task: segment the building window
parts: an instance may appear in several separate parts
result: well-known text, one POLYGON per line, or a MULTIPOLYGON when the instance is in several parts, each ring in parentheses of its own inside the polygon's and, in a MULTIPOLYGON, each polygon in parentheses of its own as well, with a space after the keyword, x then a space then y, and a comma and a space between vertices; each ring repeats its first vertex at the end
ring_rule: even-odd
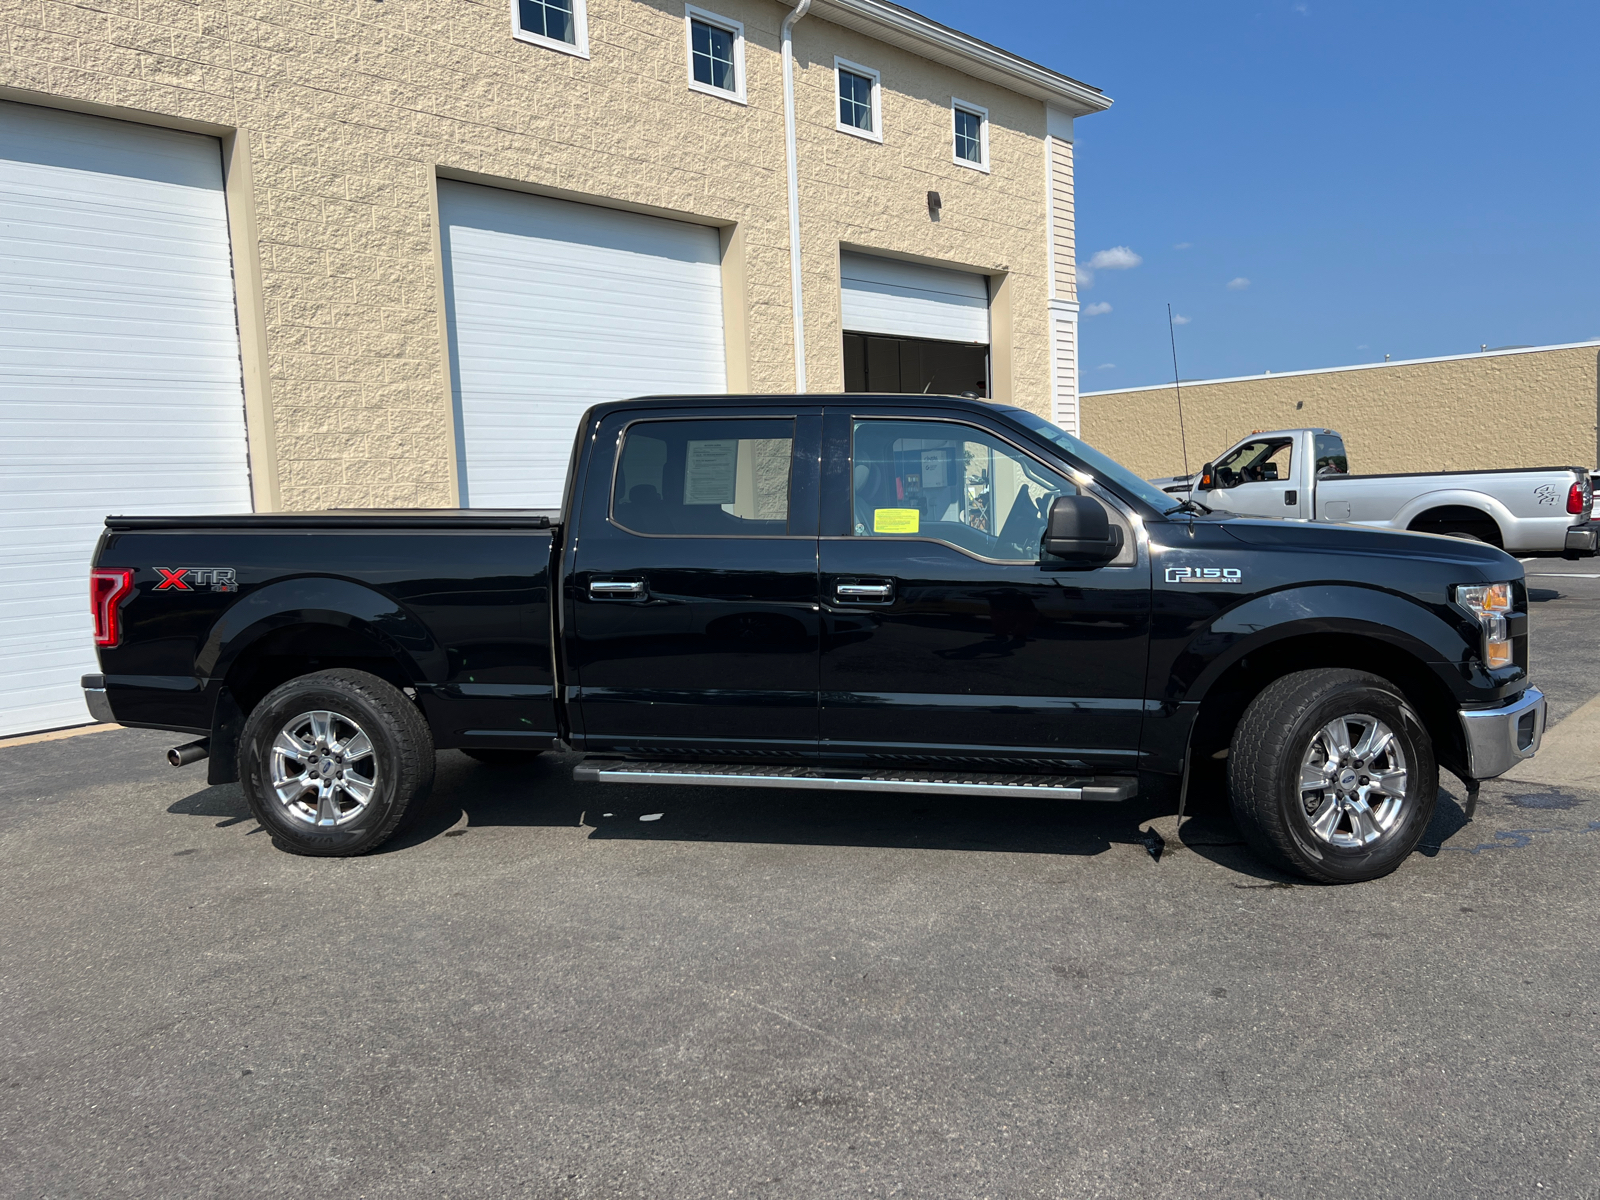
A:
POLYGON ((692 89, 742 103, 746 102, 744 71, 744 34, 742 24, 692 6, 685 5, 689 60, 689 85, 692 89))
POLYGON ((588 58, 588 52, 585 0, 512 0, 513 36, 520 40, 588 58))
POLYGON ((988 129, 989 124, 987 109, 958 100, 952 102, 954 145, 954 161, 958 164, 987 172, 989 168, 988 129))
POLYGON ((840 131, 882 142, 880 77, 877 71, 836 58, 836 68, 838 103, 838 127, 840 131))

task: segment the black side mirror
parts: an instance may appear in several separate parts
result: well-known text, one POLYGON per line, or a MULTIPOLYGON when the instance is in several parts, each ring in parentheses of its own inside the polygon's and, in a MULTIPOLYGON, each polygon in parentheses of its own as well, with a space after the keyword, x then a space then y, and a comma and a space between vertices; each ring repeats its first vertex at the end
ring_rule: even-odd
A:
POLYGON ((1123 543, 1122 530, 1111 524, 1105 508, 1091 497, 1079 495, 1057 496, 1051 504, 1043 544, 1044 553, 1062 561, 1054 565, 1093 567, 1109 562, 1120 552, 1123 543))
POLYGON ((1214 464, 1208 462, 1202 466, 1196 490, 1211 490, 1216 486, 1214 480, 1214 464))

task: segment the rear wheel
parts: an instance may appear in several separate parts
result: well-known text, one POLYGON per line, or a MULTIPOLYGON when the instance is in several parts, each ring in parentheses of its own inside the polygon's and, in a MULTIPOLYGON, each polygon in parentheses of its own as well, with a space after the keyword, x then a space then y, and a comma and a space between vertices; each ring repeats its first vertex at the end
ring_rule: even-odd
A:
POLYGON ((1235 818, 1251 847, 1273 864, 1319 882, 1340 883, 1375 879, 1393 870, 1412 852, 1432 818, 1437 792, 1437 768, 1429 736, 1413 709, 1387 680, 1354 670, 1321 669, 1294 673, 1272 683, 1251 703, 1235 732, 1229 756, 1229 792, 1235 818))
POLYGON ((298 677, 274 689, 251 711, 240 740, 238 765, 241 785, 254 815, 281 850, 312 856, 350 856, 368 853, 386 841, 426 797, 434 775, 434 750, 428 726, 410 700, 379 676, 342 668, 298 677))

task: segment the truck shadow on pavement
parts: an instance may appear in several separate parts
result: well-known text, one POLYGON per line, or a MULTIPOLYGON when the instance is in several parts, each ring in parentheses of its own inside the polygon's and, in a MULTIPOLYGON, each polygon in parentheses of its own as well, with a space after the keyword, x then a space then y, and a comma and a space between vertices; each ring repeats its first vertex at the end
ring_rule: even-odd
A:
MULTIPOLYGON (((1155 866, 1176 851, 1189 851, 1228 870, 1277 886, 1297 880, 1258 861, 1237 832, 1221 792, 1208 784, 1192 790, 1182 830, 1153 856, 1147 828, 1155 821, 1170 831, 1175 805, 1144 797, 1120 804, 1063 803, 800 790, 579 784, 570 779, 575 756, 549 755, 516 767, 492 767, 443 751, 433 792, 425 808, 377 854, 401 853, 447 835, 488 827, 585 827, 594 840, 685 841, 977 851, 1094 857, 1117 847, 1135 848, 1155 866)), ((169 814, 215 818, 218 829, 253 821, 237 785, 210 786, 167 807, 169 814)), ((1449 839, 1468 825, 1461 797, 1441 785, 1438 807, 1417 852, 1433 858, 1449 839)))

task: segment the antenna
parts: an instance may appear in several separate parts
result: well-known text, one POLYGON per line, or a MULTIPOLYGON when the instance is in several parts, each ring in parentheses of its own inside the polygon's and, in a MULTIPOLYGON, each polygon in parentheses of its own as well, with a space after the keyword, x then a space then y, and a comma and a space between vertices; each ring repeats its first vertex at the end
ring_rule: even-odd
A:
POLYGON ((1167 308, 1169 320, 1169 340, 1171 344, 1174 369, 1174 378, 1185 476, 1190 476, 1187 454, 1186 436, 1181 399, 1181 388, 1175 342, 1175 333, 1171 306, 1169 302, 1167 308))

